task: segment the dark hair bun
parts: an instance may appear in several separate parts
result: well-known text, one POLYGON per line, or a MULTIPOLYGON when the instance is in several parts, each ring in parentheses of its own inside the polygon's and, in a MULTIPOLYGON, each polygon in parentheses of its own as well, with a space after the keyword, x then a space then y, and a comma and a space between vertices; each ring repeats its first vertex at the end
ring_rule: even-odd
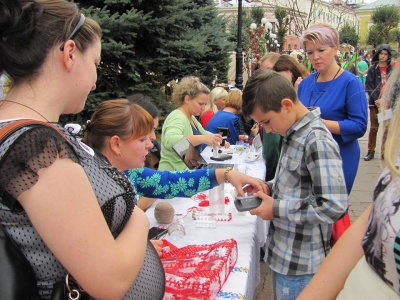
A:
POLYGON ((28 42, 35 29, 35 20, 42 15, 42 10, 41 5, 34 1, 1 0, 0 11, 0 43, 4 43, 16 45, 28 42))

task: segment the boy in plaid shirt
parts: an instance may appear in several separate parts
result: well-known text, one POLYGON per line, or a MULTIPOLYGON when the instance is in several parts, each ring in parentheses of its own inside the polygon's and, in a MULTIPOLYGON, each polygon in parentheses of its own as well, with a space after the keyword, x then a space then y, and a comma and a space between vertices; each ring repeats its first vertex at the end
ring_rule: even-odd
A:
POLYGON ((280 74, 260 69, 248 81, 243 93, 243 113, 261 124, 267 132, 277 133, 283 136, 281 153, 274 180, 268 182, 269 195, 259 192, 255 194, 263 200, 261 206, 249 212, 266 220, 271 220, 267 254, 267 262, 271 268, 275 295, 275 299, 295 299, 307 284, 318 269, 330 249, 330 241, 333 223, 344 215, 348 207, 348 197, 342 167, 342 163, 338 146, 320 117, 320 110, 316 107, 309 110, 298 100, 295 90, 289 81, 280 74))

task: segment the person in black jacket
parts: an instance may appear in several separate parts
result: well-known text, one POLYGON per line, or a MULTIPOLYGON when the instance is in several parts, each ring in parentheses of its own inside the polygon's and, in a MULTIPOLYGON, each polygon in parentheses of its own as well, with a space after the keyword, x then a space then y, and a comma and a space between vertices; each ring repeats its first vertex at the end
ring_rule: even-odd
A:
POLYGON ((369 96, 370 125, 370 128, 368 142, 368 152, 364 159, 365 161, 369 161, 374 158, 376 143, 376 139, 379 126, 378 119, 378 108, 382 94, 383 89, 389 75, 391 71, 392 67, 390 63, 391 59, 391 54, 392 50, 389 44, 382 44, 374 55, 372 59, 372 65, 369 69, 367 73, 366 84, 366 90, 369 96))

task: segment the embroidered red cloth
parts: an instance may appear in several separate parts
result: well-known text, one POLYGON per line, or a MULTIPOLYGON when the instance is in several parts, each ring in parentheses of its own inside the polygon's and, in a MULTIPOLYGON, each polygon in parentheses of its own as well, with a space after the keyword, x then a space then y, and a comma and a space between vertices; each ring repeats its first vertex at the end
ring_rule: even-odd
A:
POLYGON ((189 245, 163 254, 161 260, 164 267, 166 279, 166 283, 164 299, 187 299, 215 299, 229 275, 237 260, 238 254, 237 242, 233 239, 228 239, 213 244, 203 245, 189 245))

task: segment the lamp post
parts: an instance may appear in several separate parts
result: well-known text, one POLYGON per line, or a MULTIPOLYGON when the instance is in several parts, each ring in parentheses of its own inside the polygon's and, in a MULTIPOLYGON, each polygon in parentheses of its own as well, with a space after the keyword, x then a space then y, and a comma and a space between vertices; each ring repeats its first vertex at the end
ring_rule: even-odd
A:
POLYGON ((238 0, 238 21, 237 40, 236 61, 236 69, 235 86, 240 90, 244 89, 243 88, 243 59, 242 38, 242 0, 238 0))
MULTIPOLYGON (((243 58, 242 37, 242 0, 238 0, 238 19, 237 40, 236 61, 235 87, 241 90, 243 89, 243 58)), ((253 0, 244 0, 249 3, 253 2, 253 0)))
POLYGON ((265 39, 267 47, 267 50, 269 53, 270 49, 270 40, 272 37, 270 36, 274 34, 271 32, 272 28, 272 24, 265 18, 262 18, 261 21, 262 25, 263 23, 266 30, 265 39))
POLYGON ((238 0, 238 19, 237 40, 236 61, 235 87, 241 90, 243 89, 243 59, 242 38, 242 0, 238 0))
POLYGON ((266 18, 262 18, 261 21, 262 25, 264 28, 266 33, 265 34, 265 40, 268 53, 269 52, 270 52, 272 48, 274 51, 281 46, 279 45, 277 39, 276 41, 277 35, 271 31, 273 26, 266 18))

